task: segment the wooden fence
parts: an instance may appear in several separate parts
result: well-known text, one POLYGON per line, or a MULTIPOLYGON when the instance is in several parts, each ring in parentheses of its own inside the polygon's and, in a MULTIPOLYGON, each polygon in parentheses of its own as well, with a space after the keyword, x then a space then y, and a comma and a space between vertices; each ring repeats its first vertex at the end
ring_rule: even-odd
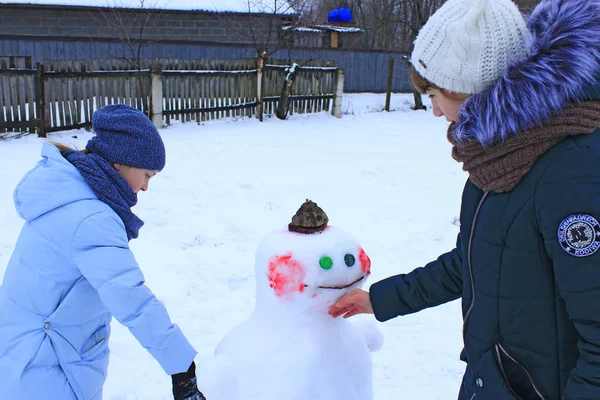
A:
POLYGON ((22 132, 33 132, 42 130, 40 103, 36 100, 41 97, 41 81, 39 72, 39 68, 33 68, 30 57, 0 57, 0 132, 10 131, 14 130, 22 132))
MULTIPOLYGON (((0 132, 36 132, 42 137, 48 132, 91 127, 91 119, 94 111, 108 104, 123 103, 142 110, 159 126, 178 120, 182 122, 201 121, 230 117, 249 117, 256 116, 262 120, 263 114, 273 114, 278 106, 282 91, 286 84, 290 66, 281 61, 269 61, 267 65, 256 59, 222 60, 151 59, 140 60, 136 65, 117 60, 46 61, 44 65, 31 65, 30 57, 0 57, 0 111, 0 132)), ((340 81, 343 85, 343 72, 328 63, 313 63, 297 67, 289 98, 289 113, 304 113, 330 111, 340 117, 333 104, 340 81)))

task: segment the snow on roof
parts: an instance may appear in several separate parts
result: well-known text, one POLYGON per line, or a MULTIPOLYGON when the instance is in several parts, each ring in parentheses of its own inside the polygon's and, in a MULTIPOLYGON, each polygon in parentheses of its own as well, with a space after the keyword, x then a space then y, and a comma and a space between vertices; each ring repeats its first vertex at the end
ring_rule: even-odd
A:
POLYGON ((323 30, 300 26, 285 26, 281 29, 285 31, 292 30, 300 32, 319 33, 323 33, 323 30))
POLYGON ((281 29, 285 31, 292 30, 300 32, 321 33, 325 31, 333 31, 343 33, 351 33, 364 32, 364 30, 359 28, 351 27, 347 27, 327 25, 315 25, 311 26, 285 26, 281 29))
POLYGON ((338 26, 328 25, 316 25, 313 27, 326 30, 344 33, 364 32, 364 30, 359 28, 351 27, 338 26))
MULTIPOLYGON (((144 8, 151 9, 197 11, 222 12, 284 14, 296 14, 295 10, 291 7, 287 0, 144 0, 144 8)), ((107 7, 140 8, 141 0, 0 0, 0 4, 23 4, 46 5, 78 6, 93 7, 107 7)))

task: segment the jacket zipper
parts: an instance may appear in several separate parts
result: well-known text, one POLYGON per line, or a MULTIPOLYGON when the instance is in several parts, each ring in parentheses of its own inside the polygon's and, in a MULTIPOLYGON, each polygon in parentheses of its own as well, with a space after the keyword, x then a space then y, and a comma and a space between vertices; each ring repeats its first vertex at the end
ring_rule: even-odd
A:
POLYGON ((468 244, 467 262, 468 262, 469 273, 472 291, 472 296, 471 303, 467 311, 463 320, 463 341, 465 341, 466 335, 466 327, 468 319, 472 311, 474 305, 475 299, 474 277, 473 276, 471 257, 472 243, 474 235, 476 225, 482 205, 490 192, 485 192, 480 200, 474 215, 468 244))
MULTIPOLYGON (((541 400, 545 400, 544 396, 543 396, 535 383, 532 375, 529 371, 528 368, 526 368, 506 351, 502 345, 498 343, 496 346, 496 351, 500 350, 507 357, 518 366, 526 373, 530 383, 537 395, 541 400)), ((501 364, 501 360, 499 360, 500 362, 500 366, 501 364)))

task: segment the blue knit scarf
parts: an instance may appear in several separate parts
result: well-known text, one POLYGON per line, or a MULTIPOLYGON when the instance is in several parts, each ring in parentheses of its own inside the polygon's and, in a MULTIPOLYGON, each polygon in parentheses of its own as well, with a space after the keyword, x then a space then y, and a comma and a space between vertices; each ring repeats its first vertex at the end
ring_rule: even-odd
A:
POLYGON ((73 165, 77 168, 98 198, 112 208, 122 220, 126 229, 128 240, 134 239, 138 237, 139 230, 145 223, 130 210, 137 202, 137 194, 133 192, 132 188, 122 176, 121 176, 107 160, 94 153, 85 154, 79 151, 70 150, 62 155, 73 165))

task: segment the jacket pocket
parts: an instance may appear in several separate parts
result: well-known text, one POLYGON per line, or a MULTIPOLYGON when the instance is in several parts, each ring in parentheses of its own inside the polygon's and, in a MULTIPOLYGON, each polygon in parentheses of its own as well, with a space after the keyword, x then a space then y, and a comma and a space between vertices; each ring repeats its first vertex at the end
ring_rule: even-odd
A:
POLYGON ((494 347, 495 356, 504 380, 511 391, 519 400, 545 400, 546 398, 537 379, 531 370, 525 364, 520 361, 499 342, 494 347))
POLYGON ((494 347, 484 353, 472 370, 472 381, 475 398, 483 400, 523 400, 516 396, 507 384, 503 376, 500 368, 496 360, 494 347))
POLYGON ((90 335, 89 339, 85 341, 85 342, 81 349, 80 354, 82 359, 86 360, 94 357, 97 352, 107 347, 107 342, 109 335, 111 329, 107 326, 103 326, 90 335))

